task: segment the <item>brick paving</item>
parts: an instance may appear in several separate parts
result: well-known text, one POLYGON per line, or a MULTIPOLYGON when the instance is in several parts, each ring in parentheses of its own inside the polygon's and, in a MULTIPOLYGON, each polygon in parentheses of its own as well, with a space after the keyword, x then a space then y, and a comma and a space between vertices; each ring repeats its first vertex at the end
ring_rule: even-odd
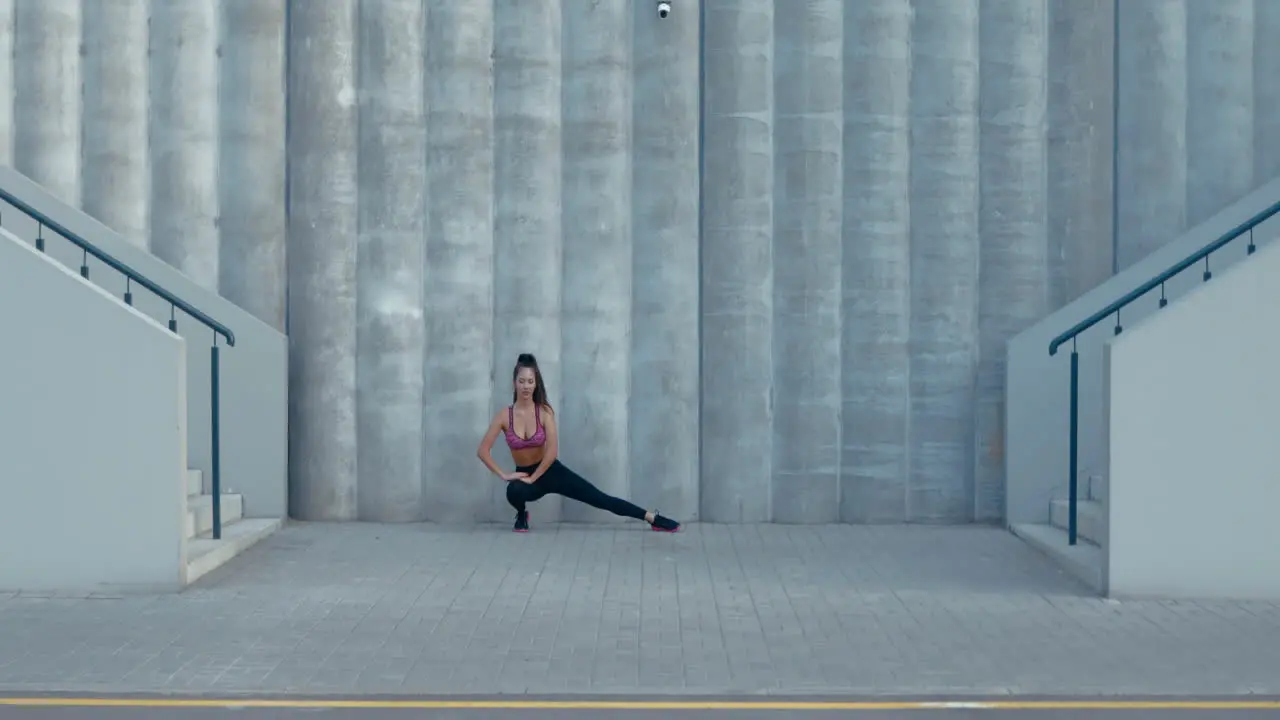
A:
POLYGON ((687 694, 829 693, 1209 694, 1280 693, 1280 604, 1262 602, 1110 601, 1096 597, 1004 530, 986 527, 690 525, 679 535, 651 533, 642 524, 537 526, 531 535, 511 534, 505 526, 455 527, 425 525, 293 524, 176 596, 73 597, 0 594, 0 691, 240 693, 578 693, 687 694))

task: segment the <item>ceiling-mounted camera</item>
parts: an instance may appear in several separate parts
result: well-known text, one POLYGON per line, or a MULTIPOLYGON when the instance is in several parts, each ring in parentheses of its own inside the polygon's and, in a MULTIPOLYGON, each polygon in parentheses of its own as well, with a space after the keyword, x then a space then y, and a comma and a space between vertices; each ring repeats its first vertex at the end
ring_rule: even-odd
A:
POLYGON ((659 18, 664 19, 668 17, 672 9, 671 1, 667 0, 660 0, 657 4, 658 14, 659 18))

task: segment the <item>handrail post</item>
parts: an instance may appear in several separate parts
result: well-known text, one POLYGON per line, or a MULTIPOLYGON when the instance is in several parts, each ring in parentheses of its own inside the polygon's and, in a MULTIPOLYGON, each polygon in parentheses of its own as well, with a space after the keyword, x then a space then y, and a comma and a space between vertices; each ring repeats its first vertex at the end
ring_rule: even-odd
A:
POLYGON ((220 475, 220 410, 219 406, 220 388, 220 370, 219 349, 215 333, 210 357, 211 363, 211 466, 212 522, 212 538, 216 540, 221 539, 221 498, 220 475))
POLYGON ((1079 356, 1077 348, 1073 344, 1070 367, 1070 418, 1069 441, 1069 516, 1068 523, 1069 545, 1077 545, 1078 447, 1078 406, 1079 384, 1079 356))

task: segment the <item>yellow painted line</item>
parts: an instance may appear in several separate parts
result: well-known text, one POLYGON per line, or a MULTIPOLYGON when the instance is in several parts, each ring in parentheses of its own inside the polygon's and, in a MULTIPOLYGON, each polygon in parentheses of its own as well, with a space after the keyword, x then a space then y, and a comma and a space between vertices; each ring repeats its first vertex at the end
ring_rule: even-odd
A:
POLYGON ((0 697, 0 706, 103 708, 107 707, 160 708, 287 708, 310 709, 495 709, 528 710, 558 709, 567 710, 751 710, 814 711, 922 710, 971 709, 992 710, 1059 710, 1082 709, 1109 710, 1280 710, 1280 700, 1078 700, 1049 700, 857 701, 688 701, 530 700, 366 700, 344 699, 174 698, 14 697, 0 697))

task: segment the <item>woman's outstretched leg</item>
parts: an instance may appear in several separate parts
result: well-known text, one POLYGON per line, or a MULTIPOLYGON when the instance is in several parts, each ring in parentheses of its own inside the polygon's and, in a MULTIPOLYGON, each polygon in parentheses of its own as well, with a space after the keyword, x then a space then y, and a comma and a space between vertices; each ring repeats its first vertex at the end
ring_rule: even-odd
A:
POLYGON ((609 495, 556 460, 539 481, 540 483, 550 479, 548 490, 619 516, 633 518, 649 522, 654 529, 673 532, 679 528, 679 523, 655 513, 649 514, 643 509, 627 500, 609 495))

